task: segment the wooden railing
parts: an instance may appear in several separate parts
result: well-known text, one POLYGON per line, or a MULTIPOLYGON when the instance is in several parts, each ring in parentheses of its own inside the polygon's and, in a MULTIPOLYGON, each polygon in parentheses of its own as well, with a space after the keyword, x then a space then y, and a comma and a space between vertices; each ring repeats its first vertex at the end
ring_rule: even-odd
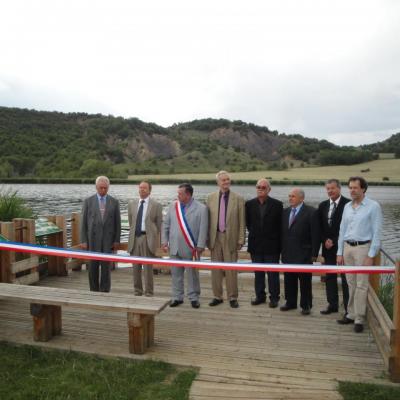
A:
MULTIPOLYGON (((389 373, 390 379, 394 382, 400 382, 400 263, 391 260, 396 266, 396 272, 393 278, 394 287, 393 298, 393 319, 391 319, 378 297, 381 284, 381 276, 377 274, 370 275, 370 287, 368 293, 368 309, 367 316, 369 325, 372 333, 383 358, 386 367, 389 373)), ((381 265, 381 259, 383 255, 386 260, 390 260, 390 258, 383 250, 375 260, 375 265, 381 265)), ((385 261, 384 265, 387 265, 387 261, 385 261)))

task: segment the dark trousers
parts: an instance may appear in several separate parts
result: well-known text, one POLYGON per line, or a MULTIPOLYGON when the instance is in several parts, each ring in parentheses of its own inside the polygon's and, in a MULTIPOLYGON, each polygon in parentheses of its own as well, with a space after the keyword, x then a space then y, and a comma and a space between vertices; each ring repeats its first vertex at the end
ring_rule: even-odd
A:
MULTIPOLYGON (((331 274, 326 274, 326 295, 329 306, 331 308, 337 309, 339 305, 337 275, 338 274, 333 273, 331 274)), ((347 313, 347 306, 349 298, 349 290, 345 274, 341 274, 342 287, 343 297, 343 301, 344 307, 347 313)), ((336 265, 336 249, 333 250, 324 254, 325 264, 328 265, 336 265)))
MULTIPOLYGON (((280 297, 280 285, 279 272, 267 272, 268 280, 268 287, 269 297, 271 301, 278 302, 280 297)), ((255 294, 257 299, 264 300, 266 299, 266 293, 265 272, 261 271, 255 271, 255 294)), ((257 263, 279 263, 279 254, 277 255, 251 254, 252 262, 257 263)))
MULTIPOLYGON (((338 287, 337 278, 337 274, 334 273, 330 274, 326 274, 326 295, 328 303, 330 308, 338 309, 339 304, 338 287)), ((342 287, 343 297, 343 301, 344 307, 347 313, 347 306, 349 298, 349 291, 347 282, 345 274, 341 274, 342 287)))
POLYGON ((300 281, 300 307, 303 309, 312 309, 312 273, 291 273, 284 272, 284 280, 285 294, 286 304, 291 307, 297 307, 298 287, 298 281, 300 281))
POLYGON ((91 291, 110 292, 111 284, 111 266, 109 262, 101 261, 90 261, 89 266, 89 283, 91 291))

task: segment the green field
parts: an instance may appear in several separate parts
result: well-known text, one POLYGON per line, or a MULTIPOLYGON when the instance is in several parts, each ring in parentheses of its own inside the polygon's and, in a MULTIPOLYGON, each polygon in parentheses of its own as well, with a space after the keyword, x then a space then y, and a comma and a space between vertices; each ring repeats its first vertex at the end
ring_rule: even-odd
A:
MULTIPOLYGON (((280 171, 274 171, 270 170, 264 171, 238 172, 232 173, 232 177, 234 181, 249 180, 256 180, 262 177, 267 177, 273 180, 281 181, 286 180, 292 181, 296 180, 303 181, 323 181, 330 178, 337 178, 345 182, 351 176, 360 175, 371 182, 393 182, 400 183, 400 159, 381 159, 370 162, 348 166, 336 166, 296 168, 280 171)), ((159 181, 166 180, 215 180, 215 174, 211 173, 189 173, 187 174, 149 175, 130 175, 129 180, 135 180, 146 179, 159 181)))

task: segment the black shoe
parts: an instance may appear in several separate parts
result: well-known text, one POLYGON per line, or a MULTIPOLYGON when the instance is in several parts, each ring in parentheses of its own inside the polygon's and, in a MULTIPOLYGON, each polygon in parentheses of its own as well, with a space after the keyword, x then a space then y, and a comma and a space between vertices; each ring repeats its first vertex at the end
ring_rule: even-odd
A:
POLYGON ((254 300, 251 300, 251 305, 255 305, 253 306, 258 305, 264 303, 266 303, 266 299, 255 298, 254 300))
POLYGON ((311 311, 310 312, 310 308, 303 308, 301 312, 302 315, 310 315, 311 311))
POLYGON ((195 300, 190 302, 192 303, 191 304, 192 308, 196 308, 196 309, 200 307, 200 305, 199 301, 195 300))
POLYGON ((281 312, 282 311, 288 311, 294 309, 298 308, 296 307, 298 306, 291 306, 287 304, 286 304, 280 307, 281 312))
POLYGON ((338 320, 337 319, 337 323, 342 325, 353 324, 354 322, 354 320, 349 318, 346 316, 345 315, 342 319, 338 320))
POLYGON ((230 307, 233 308, 238 308, 239 306, 238 301, 236 300, 230 300, 230 307))
POLYGON ((320 313, 323 315, 328 315, 332 313, 336 313, 338 312, 338 308, 328 306, 325 310, 321 310, 320 313))
POLYGON ((171 302, 169 306, 172 307, 176 307, 182 304, 183 304, 183 300, 173 300, 175 301, 171 302))
POLYGON ((278 303, 280 302, 271 300, 269 303, 269 308, 276 308, 278 307, 278 303))
POLYGON ((363 332, 364 329, 363 324, 357 323, 355 323, 354 326, 354 332, 359 333, 363 332))
POLYGON ((214 298, 209 304, 209 306, 216 306, 224 302, 222 301, 224 300, 220 299, 214 298))

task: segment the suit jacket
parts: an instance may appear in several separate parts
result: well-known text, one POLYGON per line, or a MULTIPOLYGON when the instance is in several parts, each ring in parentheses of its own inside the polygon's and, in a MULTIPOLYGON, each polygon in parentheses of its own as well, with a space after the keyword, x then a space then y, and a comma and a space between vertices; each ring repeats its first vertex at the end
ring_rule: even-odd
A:
MULTIPOLYGON (((245 242, 245 233, 246 229, 245 222, 245 214, 244 199, 239 195, 231 191, 230 190, 228 205, 226 212, 226 233, 229 249, 232 252, 237 251, 238 244, 243 245, 245 242)), ((208 208, 209 220, 208 248, 211 250, 215 247, 218 224, 219 200, 219 191, 218 191, 209 195, 206 202, 208 208)))
POLYGON ((330 227, 328 221, 328 216, 330 205, 330 201, 329 199, 320 203, 318 209, 318 217, 320 226, 322 249, 322 254, 324 258, 330 260, 329 262, 334 262, 336 265, 336 257, 340 225, 345 204, 351 200, 341 195, 341 198, 339 202, 336 210, 332 218, 332 224, 330 227), (330 249, 326 249, 324 244, 327 239, 331 239, 335 245, 330 249))
POLYGON ((103 220, 101 216, 97 194, 96 194, 84 200, 82 211, 81 224, 81 243, 87 243, 89 250, 99 252, 111 253, 113 244, 114 243, 120 243, 121 223, 119 201, 107 194, 106 200, 105 211, 103 220))
POLYGON ((291 211, 291 207, 286 208, 283 212, 282 217, 281 231, 282 239, 282 262, 287 263, 312 264, 312 257, 317 257, 318 255, 320 244, 320 237, 318 220, 316 211, 313 207, 303 204, 290 228, 289 227, 289 218, 291 211))
POLYGON ((260 208, 258 199, 256 198, 249 200, 245 203, 246 225, 249 233, 248 236, 248 252, 252 254, 279 255, 281 251, 281 223, 283 207, 282 202, 267 196, 265 208, 265 213, 263 219, 261 220, 260 208))
MULTIPOLYGON (((162 244, 169 244, 170 254, 174 256, 178 255, 183 258, 190 259, 192 256, 192 252, 186 243, 179 225, 175 209, 175 201, 169 207, 168 211, 164 219, 162 229, 162 244)), ((206 244, 208 228, 208 218, 207 209, 205 205, 193 199, 192 203, 186 211, 185 216, 187 222, 190 228, 198 248, 205 248, 206 244)))
MULTIPOLYGON (((152 254, 154 255, 160 244, 160 236, 162 221, 162 205, 150 197, 149 200, 145 217, 145 226, 147 246, 152 254)), ((129 233, 128 248, 129 253, 133 252, 136 237, 135 236, 135 231, 138 209, 139 199, 129 200, 128 207, 128 217, 130 229, 129 233)))

